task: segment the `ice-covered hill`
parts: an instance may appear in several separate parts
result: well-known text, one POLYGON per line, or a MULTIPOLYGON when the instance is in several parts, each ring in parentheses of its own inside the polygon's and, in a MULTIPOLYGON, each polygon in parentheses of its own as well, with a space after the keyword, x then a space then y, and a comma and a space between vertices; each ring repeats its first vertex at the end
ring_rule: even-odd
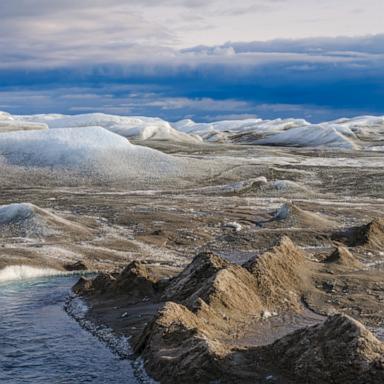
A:
POLYGON ((172 127, 169 123, 159 118, 128 116, 119 116, 100 113, 90 113, 70 116, 50 114, 46 115, 16 116, 15 118, 20 120, 47 124, 51 128, 97 127, 98 126, 125 137, 140 140, 149 140, 172 141, 187 143, 198 143, 202 141, 200 137, 181 132, 172 127))
POLYGON ((296 127, 309 125, 309 123, 301 119, 280 119, 272 120, 252 119, 219 121, 210 123, 196 123, 189 119, 185 119, 175 123, 172 125, 179 130, 191 134, 196 134, 200 136, 205 140, 213 142, 226 142, 237 141, 233 136, 251 133, 255 135, 265 135, 296 127))
POLYGON ((264 145, 283 146, 308 147, 320 147, 352 149, 358 149, 357 145, 348 137, 333 127, 331 126, 319 126, 309 125, 311 126, 298 127, 274 134, 262 139, 254 141, 254 144, 264 145))
MULTIPOLYGON (((384 150, 384 116, 361 116, 353 118, 344 118, 332 121, 314 124, 302 119, 289 118, 285 119, 265 120, 257 118, 250 119, 217 121, 208 123, 197 123, 190 119, 183 120, 171 123, 159 118, 132 116, 118 116, 99 113, 76 115, 46 114, 22 116, 12 116, 3 112, 0 116, 0 132, 2 124, 20 124, 24 126, 34 123, 52 128, 92 127, 99 126, 125 137, 140 140, 151 140, 170 141, 194 144, 202 143, 202 141, 220 143, 237 143, 241 144, 328 148, 384 150)), ((31 125, 31 129, 38 129, 38 126, 31 125)))
POLYGON ((367 149, 384 150, 384 117, 376 116, 361 116, 349 119, 345 118, 333 121, 313 124, 301 119, 277 119, 273 120, 251 119, 227 121, 220 121, 209 123, 196 123, 190 119, 182 120, 173 124, 174 127, 184 132, 197 134, 207 141, 214 142, 224 142, 245 144, 311 147, 350 149, 366 148, 367 149))
POLYGON ((359 138, 362 140, 371 141, 384 141, 384 116, 360 116, 355 118, 347 119, 339 119, 329 123, 352 132, 359 138))
POLYGON ((144 147, 131 144, 128 140, 103 128, 97 127, 87 128, 67 128, 42 131, 23 131, 0 134, 0 163, 13 166, 44 169, 73 171, 86 175, 97 175, 105 179, 129 179, 162 178, 182 174, 183 162, 169 155, 144 147))

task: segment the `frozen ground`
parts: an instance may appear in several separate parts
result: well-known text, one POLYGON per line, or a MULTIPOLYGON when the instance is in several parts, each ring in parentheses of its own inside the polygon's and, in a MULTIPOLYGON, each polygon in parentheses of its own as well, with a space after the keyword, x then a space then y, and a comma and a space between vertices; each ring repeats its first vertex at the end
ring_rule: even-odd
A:
MULTIPOLYGON (((127 118, 97 114, 77 116, 47 115, 20 117, 0 114, 1 123, 20 127, 20 131, 0 132, 0 281, 83 270, 113 273, 123 270, 130 261, 143 261, 175 273, 190 262, 198 252, 211 251, 238 265, 258 257, 277 243, 282 236, 288 236, 300 250, 304 250, 316 278, 311 286, 316 294, 306 303, 319 311, 323 306, 347 313, 374 329, 382 329, 383 266, 384 256, 381 244, 381 226, 376 223, 373 232, 379 234, 370 247, 350 245, 354 235, 364 225, 384 216, 384 184, 383 119, 379 117, 363 117, 313 125, 306 121, 293 119, 269 121, 251 120, 197 124, 189 120, 172 125, 159 119, 127 118), (354 263, 362 270, 351 270, 349 265, 331 265, 323 263, 340 243, 350 249, 354 263), (27 130, 23 128, 34 124, 38 129, 27 130), (48 129, 40 129, 38 124, 47 124, 48 129)), ((126 300, 119 303, 98 301, 101 317, 94 316, 96 321, 111 321, 124 328, 127 320, 133 327, 144 326, 137 309, 125 308, 126 300)), ((232 342, 243 345, 260 336, 260 332, 232 342)), ((297 328, 304 325, 301 318, 295 318, 297 328)))
POLYGON ((283 232, 288 233, 306 247, 328 248, 333 245, 323 227, 315 237, 308 232, 319 231, 315 218, 324 217, 336 227, 347 227, 367 222, 384 213, 384 158, 379 152, 332 149, 328 151, 228 144, 190 144, 147 141, 155 150, 131 144, 123 138, 100 128, 95 131, 112 141, 104 143, 82 136, 83 131, 91 135, 95 128, 71 129, 54 129, 49 137, 68 143, 69 150, 63 144, 58 151, 51 151, 52 143, 39 142, 42 132, 36 132, 39 139, 37 148, 31 132, 4 134, 8 157, 19 165, 6 167, 1 187, 0 218, 2 229, 0 266, 22 264, 42 266, 63 270, 67 265, 82 260, 93 270, 110 270, 134 259, 149 259, 183 266, 198 250, 211 249, 233 256, 247 254, 266 248, 283 232), (39 165, 44 157, 39 155, 47 147, 46 157, 53 165, 57 160, 80 168, 86 163, 98 172, 89 179, 67 179, 67 170, 55 172, 55 178, 50 177, 52 169, 40 168, 39 177, 28 177, 31 170, 20 171, 20 161, 26 166, 30 160, 39 165), (137 151, 170 161, 170 169, 179 164, 191 170, 175 177, 160 172, 157 161, 140 164, 136 156, 133 168, 128 164, 130 153, 137 151), (299 217, 299 222, 272 219, 276 211, 286 203, 293 202, 310 213, 299 217), (113 165, 120 169, 108 183, 100 183, 100 171, 107 172, 113 165), (122 169, 128 168, 134 184, 121 183, 118 177, 122 169), (100 152, 110 162, 108 167, 98 160, 100 152), (148 186, 148 179, 139 176, 153 172, 153 182, 148 186), (77 153, 80 159, 77 164, 66 151, 77 153), (27 140, 15 139, 16 134, 27 135, 27 140), (124 155, 116 155, 115 144, 124 155), (236 228, 227 223, 239 223, 236 228), (66 131, 64 137, 56 135, 66 131))

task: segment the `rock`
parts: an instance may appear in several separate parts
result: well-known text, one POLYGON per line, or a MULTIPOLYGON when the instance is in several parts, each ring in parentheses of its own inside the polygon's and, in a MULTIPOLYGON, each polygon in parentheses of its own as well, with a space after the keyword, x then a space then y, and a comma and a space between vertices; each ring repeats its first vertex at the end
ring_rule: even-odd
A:
POLYGON ((271 317, 272 317, 272 313, 270 311, 266 310, 265 309, 262 313, 262 319, 266 320, 267 319, 271 317))
POLYGON ((147 363, 146 367, 160 382, 198 382, 207 383, 214 379, 225 376, 225 358, 231 354, 231 348, 228 344, 217 341, 242 337, 252 322, 267 319, 273 315, 269 308, 285 306, 296 310, 300 305, 297 298, 293 303, 285 303, 287 296, 283 284, 287 284, 294 289, 298 282, 302 283, 305 257, 288 238, 283 238, 280 244, 269 253, 263 255, 245 267, 233 264, 209 252, 199 254, 178 276, 171 280, 161 299, 168 301, 152 322, 148 326, 134 349, 141 353, 147 363))

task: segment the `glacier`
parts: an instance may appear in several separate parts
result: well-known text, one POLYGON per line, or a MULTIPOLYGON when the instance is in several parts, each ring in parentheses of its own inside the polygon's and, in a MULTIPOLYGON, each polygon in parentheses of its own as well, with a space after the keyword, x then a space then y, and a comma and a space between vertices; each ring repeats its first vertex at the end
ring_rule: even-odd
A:
POLYGON ((220 143, 231 143, 257 145, 326 148, 349 150, 357 150, 361 149, 381 151, 384 134, 384 116, 359 116, 351 118, 345 118, 313 124, 306 120, 293 118, 266 120, 259 118, 217 121, 206 123, 199 123, 189 119, 172 122, 156 117, 134 116, 123 116, 100 113, 93 113, 74 115, 52 114, 24 115, 12 115, 5 112, 0 112, 0 133, 4 135, 7 131, 28 130, 84 129, 101 128, 131 140, 144 141, 160 141, 177 142, 189 144, 199 144, 203 142, 220 143))

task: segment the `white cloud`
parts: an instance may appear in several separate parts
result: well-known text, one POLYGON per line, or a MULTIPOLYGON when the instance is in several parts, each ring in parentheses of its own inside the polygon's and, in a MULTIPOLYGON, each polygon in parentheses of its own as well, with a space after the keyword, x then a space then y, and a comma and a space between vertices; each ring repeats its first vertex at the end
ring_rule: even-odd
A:
MULTIPOLYGON (((0 47, 2 54, 2 66, 14 67, 21 64, 25 67, 36 65, 56 66, 87 61, 91 63, 109 62, 116 63, 139 60, 166 59, 171 61, 178 49, 201 44, 212 45, 220 45, 227 41, 251 41, 282 37, 290 37, 352 35, 384 32, 381 16, 384 12, 384 2, 380 0, 321 0, 240 0, 235 3, 231 0, 125 0, 1 0, 0 5, 0 47), (356 9, 362 10, 363 14, 356 9)), ((231 54, 230 48, 218 54, 231 54)))

